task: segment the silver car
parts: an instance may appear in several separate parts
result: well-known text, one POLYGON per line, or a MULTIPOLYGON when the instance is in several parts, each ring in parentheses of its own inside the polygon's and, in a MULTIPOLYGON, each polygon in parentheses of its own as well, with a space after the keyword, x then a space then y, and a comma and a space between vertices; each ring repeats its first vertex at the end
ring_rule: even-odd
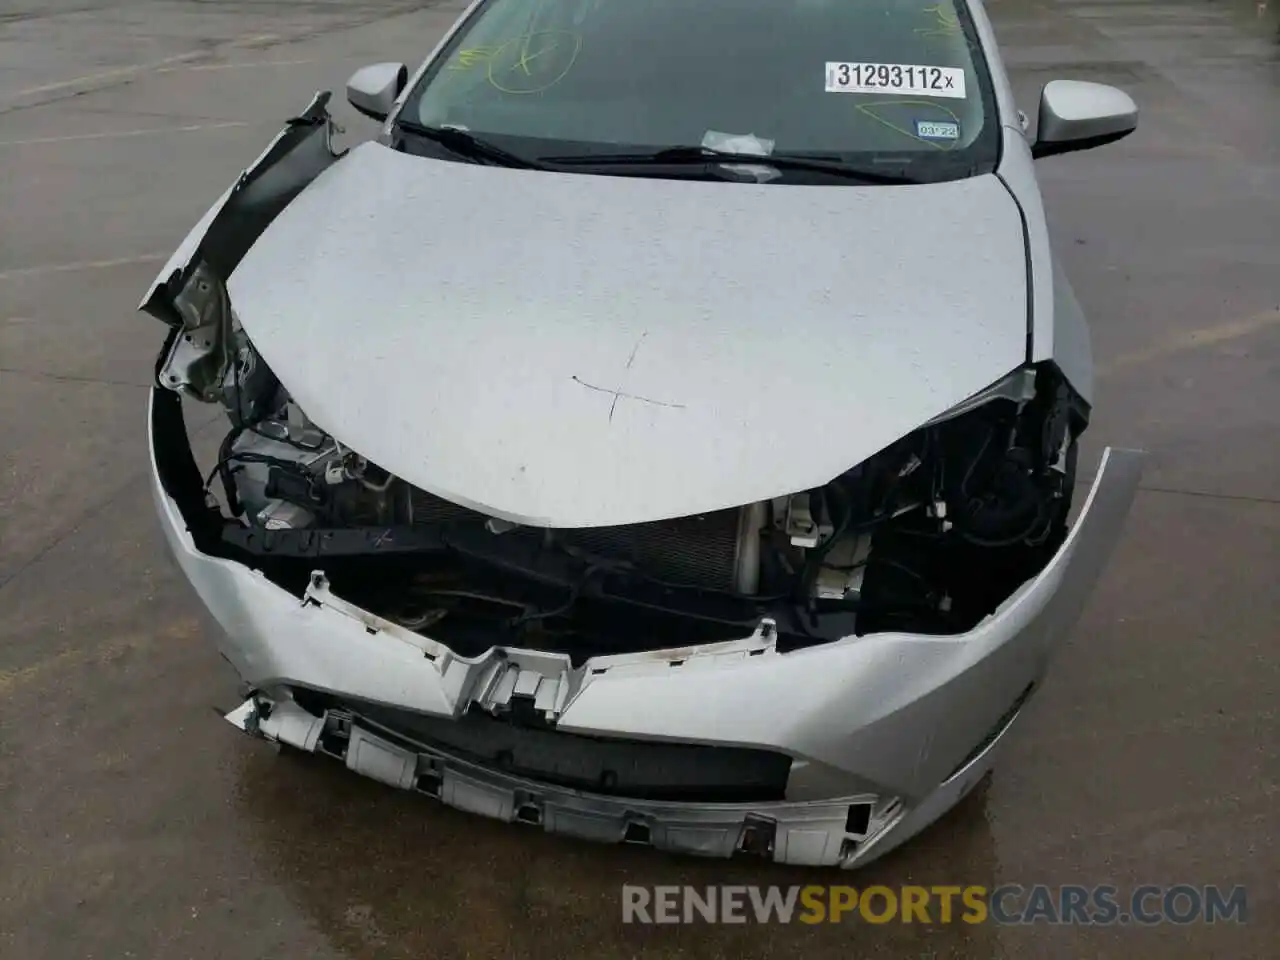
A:
POLYGON ((149 409, 155 502, 175 558, 222 630, 221 650, 245 683, 245 702, 227 718, 251 734, 342 760, 351 770, 466 810, 576 836, 721 857, 744 853, 791 864, 860 866, 901 843, 953 806, 987 772, 1113 548, 1140 476, 1141 454, 1108 448, 1091 486, 1077 487, 1077 451, 1094 399, 1089 330, 1051 249, 1032 161, 1117 140, 1136 128, 1137 107, 1118 89, 1072 80, 1047 84, 1031 141, 979 0, 836 2, 832 0, 477 0, 412 75, 398 62, 362 68, 347 85, 349 103, 384 124, 377 138, 338 151, 325 93, 294 119, 189 234, 141 303, 168 326, 149 409), (224 407, 230 422, 215 461, 197 464, 184 422, 185 400, 224 407))

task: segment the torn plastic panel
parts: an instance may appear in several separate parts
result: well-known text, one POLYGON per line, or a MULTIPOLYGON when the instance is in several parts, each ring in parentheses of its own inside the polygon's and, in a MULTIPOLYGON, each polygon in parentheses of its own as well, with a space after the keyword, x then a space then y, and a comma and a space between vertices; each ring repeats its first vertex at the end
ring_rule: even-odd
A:
MULTIPOLYGON (((686 855, 724 858, 745 856, 794 865, 853 867, 871 861, 882 848, 898 843, 902 825, 918 830, 900 798, 861 793, 817 801, 702 802, 691 799, 650 799, 619 795, 604 788, 618 785, 605 776, 593 791, 529 778, 514 770, 498 769, 385 728, 359 710, 317 704, 315 714, 290 698, 274 700, 258 694, 225 716, 229 723, 251 735, 342 761, 350 770, 393 787, 419 793, 468 812, 595 842, 633 844, 686 855)), ((967 792, 973 782, 958 783, 948 789, 967 792)))
POLYGON ((198 223, 169 260, 138 307, 182 332, 168 342, 158 376, 166 387, 205 402, 227 401, 234 374, 237 398, 241 379, 249 383, 270 373, 245 343, 237 343, 235 319, 226 289, 227 280, 268 225, 315 178, 344 155, 333 148, 333 134, 338 131, 327 109, 331 93, 319 93, 303 113, 291 120, 266 149, 198 223))
POLYGON ((166 264, 138 308, 173 326, 192 327, 200 322, 199 300, 186 307, 178 300, 201 264, 224 283, 269 224, 306 186, 347 152, 333 150, 333 134, 339 131, 327 109, 331 92, 319 92, 303 113, 289 121, 263 153, 246 170, 192 230, 166 264))

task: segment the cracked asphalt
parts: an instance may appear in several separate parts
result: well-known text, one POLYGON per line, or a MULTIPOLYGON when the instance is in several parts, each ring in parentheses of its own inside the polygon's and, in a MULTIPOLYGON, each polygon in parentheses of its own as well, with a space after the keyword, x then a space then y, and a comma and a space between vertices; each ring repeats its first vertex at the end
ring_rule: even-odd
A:
MULTIPOLYGON (((0 0, 0 958, 62 958, 793 957, 1275 957, 1277 920, 1280 638, 1280 30, 1274 0, 997 0, 989 4, 1025 109, 1033 117, 1040 85, 1059 76, 1121 84, 1142 106, 1140 131, 1119 145, 1042 162, 1040 171, 1055 238, 1090 317, 1101 376, 1086 460, 1091 470, 1104 443, 1141 446, 1152 455, 1121 544, 1078 627, 988 785, 907 848, 853 877, 589 846, 467 816, 238 737, 213 711, 235 705, 235 683, 210 644, 197 602, 164 550, 147 492, 143 419, 146 385, 162 331, 133 308, 165 257, 238 172, 318 89, 339 89, 356 66, 383 59, 418 63, 461 7, 388 0, 0 0), (1247 885, 1247 924, 1086 928, 848 924, 820 927, 635 927, 620 923, 620 884, 631 883, 847 883, 1247 885)), ((337 108, 350 141, 376 132, 342 103, 337 108)))

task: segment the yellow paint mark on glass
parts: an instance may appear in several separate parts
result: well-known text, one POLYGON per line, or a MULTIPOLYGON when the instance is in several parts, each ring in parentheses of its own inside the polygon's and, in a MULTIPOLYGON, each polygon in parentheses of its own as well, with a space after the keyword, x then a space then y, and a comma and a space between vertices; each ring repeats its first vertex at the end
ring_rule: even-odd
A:
POLYGON ((920 106, 934 109, 944 114, 958 125, 962 122, 959 117, 950 109, 932 101, 903 99, 876 101, 856 104, 855 109, 883 126, 904 136, 944 152, 956 149, 959 145, 959 141, 946 144, 920 137, 914 132, 894 123, 875 112, 875 108, 920 106))
POLYGON ((512 94, 530 94, 543 92, 562 80, 574 66, 582 46, 582 35, 568 31, 548 30, 514 38, 499 46, 487 60, 487 73, 490 84, 502 92, 512 94))
POLYGON ((488 61, 499 48, 492 46, 479 46, 456 51, 454 62, 448 65, 445 69, 456 71, 470 69, 488 61))
POLYGON ((929 15, 934 22, 927 28, 917 28, 914 32, 922 37, 931 38, 945 38, 960 35, 962 31, 957 12, 949 3, 941 3, 925 8, 923 12, 929 15))

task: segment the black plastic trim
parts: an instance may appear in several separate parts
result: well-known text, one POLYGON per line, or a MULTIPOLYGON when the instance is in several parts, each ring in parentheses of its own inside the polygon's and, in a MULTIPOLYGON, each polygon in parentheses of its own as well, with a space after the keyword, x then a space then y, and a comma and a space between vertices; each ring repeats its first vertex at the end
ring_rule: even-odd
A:
POLYGON ((1007 191, 1019 214, 1024 244, 1024 266, 1026 277, 1026 297, 1025 363, 1032 364, 1034 355, 1034 339, 1035 283, 1032 254, 1030 245, 1029 226, 1024 209, 1016 193, 1002 174, 997 171, 995 175, 1007 191))
MULTIPOLYGON (((738 625, 748 630, 763 617, 772 617, 781 625, 790 625, 794 611, 785 603, 762 603, 752 599, 695 590, 679 590, 606 572, 586 577, 591 565, 557 550, 544 549, 539 542, 513 537, 495 537, 483 530, 448 524, 382 527, 267 530, 227 519, 205 497, 204 482, 191 452, 180 396, 155 385, 151 405, 152 453, 162 489, 177 505, 197 550, 206 555, 231 560, 304 585, 310 572, 328 560, 389 558, 399 555, 450 555, 479 562, 495 571, 515 575, 547 586, 579 590, 579 595, 705 622, 738 625)), ((820 628, 812 628, 812 642, 836 638, 823 636, 820 628)))
POLYGON ((303 113, 289 120, 279 137, 253 167, 241 174, 221 208, 212 219, 189 259, 153 290, 140 309, 172 326, 181 326, 182 318, 175 305, 175 300, 199 264, 206 263, 216 276, 225 282, 270 223, 321 173, 344 155, 333 151, 330 134, 332 119, 327 109, 331 93, 319 93, 303 113))
POLYGON ((784 753, 755 748, 600 737, 520 725, 475 709, 458 718, 433 716, 365 702, 345 700, 311 690, 294 690, 295 700, 305 709, 318 715, 331 708, 352 714, 361 725, 388 732, 407 743, 427 747, 498 772, 561 787, 604 795, 650 801, 698 803, 764 803, 784 800, 792 759, 784 753))
POLYGON ((1133 133, 1134 128, 1089 138, 1069 141, 1036 141, 1031 146, 1032 158, 1036 159, 1093 149, 1119 141, 1133 133))
POLYGON ((1036 688, 1034 681, 1024 689, 983 738, 948 775, 943 781, 944 785, 966 768, 994 743, 1000 736, 1012 726, 1036 688))

